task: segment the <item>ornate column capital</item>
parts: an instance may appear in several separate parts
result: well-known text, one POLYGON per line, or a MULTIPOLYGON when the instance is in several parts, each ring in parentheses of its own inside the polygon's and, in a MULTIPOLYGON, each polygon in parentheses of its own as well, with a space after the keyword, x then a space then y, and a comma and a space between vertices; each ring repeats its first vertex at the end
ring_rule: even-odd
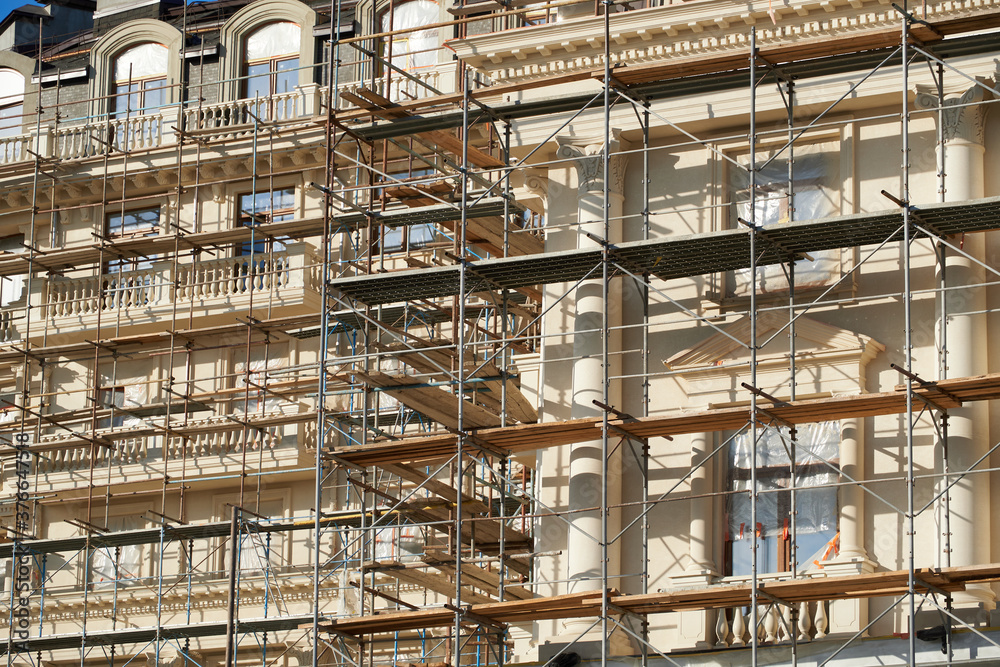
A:
MULTIPOLYGON (((942 112, 943 134, 945 142, 961 140, 983 146, 984 140, 985 118, 990 106, 981 104, 994 96, 987 89, 979 85, 975 85, 963 91, 946 92, 942 112)), ((915 106, 920 109, 936 109, 939 104, 936 89, 932 86, 918 85, 916 91, 915 106)), ((1000 74, 991 78, 977 77, 977 81, 989 87, 995 87, 995 81, 1000 80, 1000 74)))
MULTIPOLYGON (((557 138, 558 147, 556 154, 559 159, 570 159, 577 170, 580 194, 603 192, 603 158, 604 152, 603 138, 596 139, 561 136, 557 138)), ((610 145, 611 154, 609 191, 613 194, 622 195, 627 158, 619 154, 625 147, 625 143, 621 138, 621 129, 612 129, 610 145)))

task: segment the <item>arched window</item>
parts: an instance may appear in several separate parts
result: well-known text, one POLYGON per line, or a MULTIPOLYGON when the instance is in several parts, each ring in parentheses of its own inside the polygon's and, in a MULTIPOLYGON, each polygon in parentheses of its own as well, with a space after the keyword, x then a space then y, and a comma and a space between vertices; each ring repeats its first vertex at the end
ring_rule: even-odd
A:
POLYGON ((146 42, 126 49, 117 56, 114 63, 114 95, 112 107, 112 113, 116 116, 147 113, 166 104, 166 93, 168 62, 168 48, 155 42, 146 42))
POLYGON ((245 46, 246 80, 244 94, 245 98, 266 97, 275 94, 292 92, 298 84, 299 54, 301 39, 301 27, 293 22, 272 22, 252 32, 246 39, 245 46))
POLYGON ((391 36, 389 40, 392 65, 407 70, 435 65, 437 61, 437 50, 439 46, 438 28, 421 29, 419 28, 439 22, 439 4, 431 0, 410 0, 383 12, 381 20, 381 28, 383 32, 402 30, 411 31, 391 36))
POLYGON ((24 98, 25 80, 23 75, 12 69, 0 69, 0 137, 16 135, 22 132, 24 105, 24 98))

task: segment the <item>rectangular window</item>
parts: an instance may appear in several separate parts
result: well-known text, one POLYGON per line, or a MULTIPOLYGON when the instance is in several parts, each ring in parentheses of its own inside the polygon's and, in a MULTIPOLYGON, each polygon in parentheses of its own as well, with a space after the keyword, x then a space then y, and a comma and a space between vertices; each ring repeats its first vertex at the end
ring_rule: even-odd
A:
POLYGON ((132 414, 135 410, 147 405, 147 385, 144 378, 130 378, 115 385, 107 385, 99 388, 99 410, 110 410, 110 415, 98 421, 98 428, 125 427, 136 426, 142 423, 142 418, 132 414))
POLYGON ((827 463, 836 465, 839 461, 840 430, 838 421, 798 426, 796 442, 791 442, 788 429, 768 427, 757 431, 757 471, 758 491, 756 527, 751 520, 751 437, 748 431, 737 436, 730 445, 729 468, 729 490, 735 492, 728 497, 728 570, 731 575, 750 575, 754 532, 758 539, 758 570, 762 572, 789 572, 795 555, 791 554, 792 478, 791 453, 794 446, 795 474, 794 483, 796 563, 797 570, 810 569, 833 555, 836 549, 839 512, 836 487, 815 488, 835 483, 839 476, 827 463))
MULTIPOLYGON (((239 259, 235 268, 235 290, 239 292, 277 287, 283 284, 288 270, 287 256, 283 254, 288 237, 274 237, 255 232, 252 238, 239 244, 236 249, 236 255, 241 258, 253 257, 253 259, 239 259)), ((239 225, 246 227, 256 227, 262 224, 293 219, 295 214, 295 188, 285 188, 277 190, 240 195, 239 200, 239 225)))
MULTIPOLYGON (((150 271, 156 259, 156 255, 120 255, 113 258, 105 263, 102 287, 102 309, 144 306, 152 299, 153 280, 150 271)), ((111 214, 106 220, 106 238, 110 241, 157 235, 160 211, 158 207, 111 214)))
MULTIPOLYGON (((382 239, 382 249, 386 252, 396 252, 423 248, 436 241, 446 240, 433 223, 420 223, 413 225, 405 225, 384 228, 382 239)), ((440 183, 426 183, 427 179, 437 173, 431 169, 415 169, 408 163, 406 172, 393 174, 393 180, 385 179, 387 185, 377 191, 380 197, 388 199, 403 199, 407 196, 419 195, 423 190, 435 191, 434 186, 440 183), (400 181, 407 182, 424 180, 424 183, 416 183, 412 186, 403 185, 400 181)), ((437 194, 441 197, 447 189, 437 194)))
MULTIPOLYGON (((114 213, 107 217, 106 236, 109 241, 154 236, 158 234, 160 211, 159 207, 155 207, 118 213, 114 213)), ((106 274, 121 271, 133 271, 150 269, 157 256, 153 255, 138 256, 117 258, 107 262, 106 274)))
MULTIPOLYGON (((248 506, 257 516, 244 513, 238 540, 238 559, 240 576, 270 575, 272 568, 288 565, 285 553, 286 535, 284 531, 268 531, 268 526, 284 518, 285 500, 278 498, 261 500, 256 506, 252 503, 248 506)), ((225 548, 218 550, 223 559, 219 569, 224 572, 228 571, 232 553, 227 543, 225 548)), ((228 505, 223 513, 228 513, 228 505)))
MULTIPOLYGON (((729 226, 737 227, 744 223, 766 228, 791 222, 818 219, 841 214, 841 180, 839 142, 823 142, 797 145, 790 171, 788 151, 757 151, 756 189, 751 198, 749 171, 733 166, 729 168, 729 186, 732 215, 729 226)), ((789 287, 788 264, 770 264, 756 268, 756 277, 747 269, 737 270, 730 275, 726 289, 727 296, 747 296, 754 281, 759 294, 788 292, 789 287)), ((794 277, 796 290, 828 285, 840 277, 841 250, 812 252, 809 256, 794 263, 794 277)), ((749 157, 745 155, 737 160, 744 165, 749 165, 749 157)))
MULTIPOLYGON (((271 191, 244 194, 239 197, 239 222, 241 226, 252 227, 267 223, 284 221, 293 219, 295 215, 295 188, 284 188, 271 191)), ((260 237, 243 243, 239 249, 238 255, 262 254, 284 249, 285 237, 274 239, 260 235, 260 237)))

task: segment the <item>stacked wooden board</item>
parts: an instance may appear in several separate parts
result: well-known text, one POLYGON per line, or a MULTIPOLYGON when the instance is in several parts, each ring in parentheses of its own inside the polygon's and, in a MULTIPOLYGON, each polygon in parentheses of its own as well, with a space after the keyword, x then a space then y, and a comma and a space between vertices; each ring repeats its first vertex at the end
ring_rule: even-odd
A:
MULTIPOLYGON (((867 574, 805 578, 759 583, 758 590, 784 603, 795 604, 803 602, 893 596, 901 596, 909 592, 909 571, 899 570, 867 574)), ((751 604, 751 584, 721 584, 710 586, 678 589, 640 595, 624 595, 609 591, 607 600, 612 614, 624 611, 639 614, 652 614, 701 609, 730 608, 751 604)), ((599 616, 602 611, 602 595, 600 590, 564 595, 470 605, 470 618, 481 618, 497 624, 515 624, 541 620, 599 616)), ((324 630, 350 635, 360 635, 449 626, 455 622, 455 612, 446 608, 429 608, 411 611, 384 611, 376 615, 341 619, 324 626, 324 630)), ((918 594, 941 591, 949 593, 964 590, 967 584, 1000 581, 1000 563, 938 569, 924 568, 916 570, 913 591, 918 594)))

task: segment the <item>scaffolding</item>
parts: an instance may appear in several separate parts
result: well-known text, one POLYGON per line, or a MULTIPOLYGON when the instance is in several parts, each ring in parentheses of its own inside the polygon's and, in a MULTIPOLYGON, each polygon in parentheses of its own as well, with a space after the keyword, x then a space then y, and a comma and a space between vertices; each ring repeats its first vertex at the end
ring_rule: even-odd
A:
POLYGON ((994 286, 996 270, 963 241, 1000 228, 1000 197, 949 201, 943 154, 946 73, 981 93, 963 106, 989 105, 998 84, 960 72, 949 61, 995 54, 1000 7, 940 20, 894 4, 899 29, 758 47, 754 20, 721 55, 614 65, 615 23, 646 9, 633 2, 461 3, 448 21, 394 30, 394 6, 358 18, 339 0, 316 12, 326 21, 321 84, 232 102, 220 91, 240 80, 205 81, 203 24, 220 24, 232 9, 186 6, 169 11, 183 38, 172 106, 110 110, 114 96, 88 101, 104 112, 77 116, 80 102, 60 101, 61 74, 46 85, 43 66, 64 56, 41 47, 31 133, 0 140, 0 177, 12 185, 7 200, 27 224, 21 249, 0 256, 0 277, 23 277, 23 293, 2 306, 0 359, 13 369, 2 390, 5 483, 15 491, 0 555, 8 564, 7 664, 128 664, 139 656, 182 664, 436 665, 505 665, 526 623, 578 619, 540 660, 566 667, 581 656, 608 664, 622 638, 642 665, 685 659, 654 635, 658 615, 705 611, 704 640, 715 650, 748 650, 747 663, 798 662, 800 644, 825 636, 829 601, 884 598, 880 612, 826 654, 825 665, 888 617, 906 637, 905 662, 918 664, 920 611, 940 613, 945 661, 954 662, 953 633, 964 632, 999 650, 998 638, 953 609, 953 594, 1000 580, 1000 564, 951 562, 950 490, 976 476, 988 479, 997 444, 971 458, 948 451, 951 412, 1000 398, 1000 374, 951 376, 946 325, 935 332, 938 361, 914 365, 914 299, 933 300, 938 322, 993 312, 962 293, 994 286), (902 165, 884 211, 802 217, 795 157, 816 135, 849 122, 834 115, 876 76, 900 80, 891 110, 849 119, 898 123, 902 165), (458 40, 547 22, 566 8, 600 18, 603 32, 589 37, 603 51, 590 68, 507 83, 492 80, 465 55, 431 73, 399 64, 421 51, 397 51, 391 41, 422 30, 453 30, 458 40), (817 577, 796 551, 797 466, 804 451, 811 465, 834 475, 809 489, 851 489, 883 504, 905 536, 899 568, 817 577), (814 312, 866 303, 895 306, 903 330, 891 392, 799 396, 798 379, 812 352, 796 349, 797 330, 814 312), (744 579, 652 590, 651 515, 697 501, 722 504, 747 498, 749 572, 744 579), (651 368, 653 338, 684 325, 723 339, 738 353, 726 368, 745 378, 732 405, 652 410, 651 382, 721 365, 717 359, 651 368), (898 475, 860 477, 798 436, 811 423, 899 415, 898 475), (653 204, 651 156, 694 147, 739 175, 741 198, 704 208, 653 204), (534 169, 569 169, 574 160, 587 160, 596 214, 562 223, 514 193, 534 169), (787 452, 790 475, 787 570, 774 577, 763 558, 760 513, 770 490, 760 480, 767 437, 787 452), (694 132, 672 119, 665 102, 745 90, 747 130, 694 132), (939 202, 916 206, 910 192, 910 118, 917 113, 937 117, 939 202), (546 413, 523 377, 561 365, 597 378, 571 407, 546 413), (569 500, 554 508, 541 491, 543 474, 521 457, 577 447, 597 466, 565 480, 569 500), (542 565, 565 557, 536 533, 546 520, 591 546, 596 571, 546 578, 542 565), (658 494, 650 482, 674 436, 713 434, 658 494), (796 85, 847 74, 852 77, 839 99, 821 109, 797 107, 796 85), (713 488, 708 470, 742 439, 749 443, 742 487, 713 488), (735 223, 688 235, 660 234, 653 218, 673 212, 725 219, 735 223), (852 287, 858 274, 890 253, 900 286, 860 293, 852 287), (825 284, 801 289, 804 262, 825 251, 848 259, 825 284), (637 215, 616 208, 615 179, 624 162, 640 168, 637 215), (917 548, 917 519, 938 512, 944 540, 930 567, 917 548), (584 118, 601 126, 596 153, 550 142, 584 118), (757 374, 767 349, 786 336, 785 379, 775 391, 757 374), (709 309, 674 296, 670 280, 703 279, 719 292, 709 309), (912 286, 913 248, 931 248, 938 266, 933 288, 912 286), (611 469, 629 457, 642 486, 616 498, 611 469), (642 547, 635 573, 611 567, 627 535, 642 547), (918 107, 909 73, 925 65, 937 93, 918 107), (57 530, 42 518, 69 501, 85 508, 57 530), (976 283, 948 279, 949 257, 985 276, 976 283), (519 124, 549 119, 545 138, 522 142, 519 124), (577 309, 567 333, 544 325, 570 303, 577 309), (918 466, 914 441, 930 433, 934 462, 918 466), (572 92, 510 102, 525 91, 559 84, 572 92), (160 207, 155 226, 128 217, 154 202, 160 207), (628 320, 618 305, 626 286, 639 294, 628 320), (69 214, 92 224, 86 239, 66 228, 69 214), (776 196, 764 184, 783 163, 784 189, 776 196), (773 203, 788 219, 774 226, 761 213, 773 203), (224 615, 203 611, 209 597, 224 599, 224 615), (618 139, 622 118, 630 118, 631 148, 618 139), (577 239, 569 250, 551 241, 558 233, 577 239), (198 506, 204 490, 213 490, 214 509, 198 506), (295 500, 273 492, 278 478, 295 500), (785 286, 765 293, 764 276, 785 286))

